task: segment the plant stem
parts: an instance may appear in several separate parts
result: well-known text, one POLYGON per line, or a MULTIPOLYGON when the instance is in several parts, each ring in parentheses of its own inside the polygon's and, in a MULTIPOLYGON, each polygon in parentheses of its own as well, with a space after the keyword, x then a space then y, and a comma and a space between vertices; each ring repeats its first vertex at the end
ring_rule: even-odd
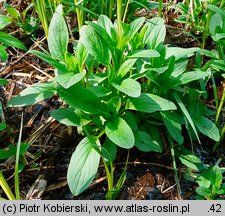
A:
MULTIPOLYGON (((80 13, 82 13, 80 9, 77 7, 76 7, 75 11, 76 9, 77 19, 78 25, 78 29, 79 31, 82 25, 82 14, 80 13)), ((76 0, 74 0, 74 1, 74 2, 76 6, 78 1, 76 0)))
POLYGON ((125 22, 126 16, 128 9, 128 5, 129 7, 130 0, 127 0, 126 6, 124 11, 123 18, 123 22, 125 22))
POLYGON ((122 38, 122 2, 121 0, 117 0, 117 18, 118 32, 118 38, 119 44, 122 38))
POLYGON ((219 106, 216 114, 216 123, 218 120, 222 109, 225 99, 225 89, 224 87, 223 92, 219 106))
POLYGON ((7 196, 9 200, 14 200, 16 199, 11 190, 5 178, 4 179, 4 174, 3 176, 2 171, 0 171, 0 185, 7 196))
POLYGON ((174 144, 172 139, 170 135, 169 134, 168 139, 170 143, 170 147, 172 159, 174 171, 175 177, 175 181, 177 185, 178 196, 179 200, 183 200, 182 199, 181 193, 182 194, 179 181, 177 169, 176 164, 174 149, 174 144))
POLYGON ((17 146, 16 158, 15 171, 15 191, 16 199, 19 200, 20 200, 20 195, 19 180, 19 166, 20 150, 22 136, 23 120, 23 114, 22 112, 21 121, 19 136, 17 146))
POLYGON ((162 17, 162 12, 163 4, 163 0, 159 0, 159 17, 162 17))

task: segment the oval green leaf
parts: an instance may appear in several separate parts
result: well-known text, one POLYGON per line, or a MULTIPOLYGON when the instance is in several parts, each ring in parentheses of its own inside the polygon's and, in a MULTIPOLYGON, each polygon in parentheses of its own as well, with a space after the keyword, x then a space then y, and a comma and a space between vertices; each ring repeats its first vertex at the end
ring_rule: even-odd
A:
POLYGON ((39 83, 31 86, 22 91, 20 94, 11 98, 7 105, 7 107, 10 107, 15 106, 13 107, 26 106, 31 105, 53 96, 55 92, 55 88, 53 83, 39 83))
POLYGON ((133 147, 135 142, 134 135, 131 129, 127 123, 126 122, 126 121, 121 118, 116 118, 114 119, 106 125, 105 130, 107 136, 111 141, 117 145, 122 148, 129 149, 133 147))
POLYGON ((131 97, 137 98, 138 97, 141 95, 141 87, 140 83, 135 80, 129 78, 124 80, 123 80, 119 86, 117 83, 112 83, 113 86, 118 90, 122 92, 131 97))
POLYGON ((106 65, 110 64, 111 56, 110 50, 109 49, 107 45, 101 37, 94 29, 92 26, 88 26, 84 25, 86 26, 82 26, 80 30, 80 40, 83 45, 84 45, 91 55, 95 57, 99 62, 105 65, 106 65))
POLYGON ((100 159, 100 155, 95 149, 95 148, 98 144, 99 146, 99 141, 91 137, 90 141, 86 136, 78 145, 75 150, 75 151, 72 156, 70 161, 67 173, 67 177, 68 185, 73 195, 76 196, 83 192, 90 184, 92 182, 96 175, 98 168, 100 159), (93 142, 92 141, 96 142, 93 144, 93 142), (97 145, 94 147, 93 145, 97 145))
POLYGON ((68 31, 66 23, 61 13, 55 12, 49 26, 49 30, 48 43, 49 50, 52 56, 56 59, 61 61, 65 61, 66 54, 67 50, 67 47, 69 39, 68 31))
POLYGON ((127 103, 126 108, 128 109, 142 111, 140 112, 152 113, 158 111, 172 110, 176 110, 177 109, 176 105, 172 102, 156 95, 151 94, 147 93, 142 93, 140 97, 136 98, 130 98, 128 102, 127 103))
POLYGON ((214 123, 207 118, 203 116, 198 117, 200 118, 194 119, 193 120, 194 122, 197 128, 198 128, 200 132, 207 136, 216 141, 219 141, 220 139, 220 135, 219 130, 214 123))
POLYGON ((161 145, 154 140, 152 138, 149 134, 143 131, 136 131, 134 135, 135 135, 135 146, 140 150, 144 152, 148 152, 152 151, 157 152, 162 152, 162 148, 161 145))

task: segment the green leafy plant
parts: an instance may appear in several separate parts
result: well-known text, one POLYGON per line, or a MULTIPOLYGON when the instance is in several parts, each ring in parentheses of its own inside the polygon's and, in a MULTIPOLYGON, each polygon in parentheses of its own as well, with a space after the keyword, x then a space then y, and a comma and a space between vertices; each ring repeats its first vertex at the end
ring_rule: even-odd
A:
MULTIPOLYGON (((26 50, 26 48, 22 42, 21 42, 16 38, 2 31, 0 31, 0 59, 3 61, 7 61, 8 57, 8 55, 6 51, 7 46, 10 46, 24 50, 26 50)), ((0 18, 0 30, 2 29, 11 23, 12 21, 10 17, 1 15, 0 18)))
POLYGON ((196 180, 199 186, 196 189, 197 195, 198 193, 197 199, 203 199, 212 200, 219 199, 218 196, 224 194, 225 194, 225 183, 221 183, 223 182, 223 177, 222 172, 219 166, 218 165, 214 165, 203 171, 197 178, 197 180, 196 180))
POLYGON ((198 186, 196 189, 196 194, 197 192, 196 199, 197 199, 203 200, 201 199, 213 200, 218 198, 219 200, 219 195, 225 194, 225 186, 223 182, 223 172, 221 168, 217 164, 213 166, 208 166, 201 161, 193 152, 187 149, 182 146, 176 146, 175 149, 176 156, 181 162, 183 164, 186 166, 185 171, 184 178, 187 180, 192 181, 198 184, 198 186))
POLYGON ((122 22, 121 10, 117 10, 117 20, 114 24, 107 16, 101 15, 96 22, 87 22, 80 30, 80 40, 74 44, 75 55, 67 52, 69 37, 65 21, 62 15, 62 6, 59 6, 50 23, 49 30, 48 46, 50 52, 29 51, 55 67, 55 78, 53 82, 35 84, 21 92, 18 96, 14 97, 8 102, 8 106, 27 106, 57 94, 69 107, 54 110, 51 114, 55 119, 64 124, 77 127, 79 131, 84 137, 76 148, 71 158, 67 175, 68 184, 73 194, 78 195, 86 189, 95 177, 101 158, 105 167, 108 183, 108 192, 106 197, 110 199, 114 198, 125 180, 125 170, 115 185, 113 179, 113 162, 116 157, 116 151, 121 148, 128 149, 135 147, 144 152, 163 152, 163 144, 161 133, 166 130, 176 143, 182 144, 184 140, 182 133, 182 126, 186 125, 191 132, 190 137, 196 136, 200 143, 199 132, 218 142, 220 136, 216 125, 207 117, 212 114, 200 100, 201 93, 198 89, 197 81, 210 75, 209 73, 198 70, 188 71, 186 69, 189 57, 194 55, 198 48, 183 49, 176 47, 167 47, 164 42, 166 30, 163 19, 158 17, 147 20, 141 17, 128 24, 122 22), (191 82, 197 83, 191 87, 186 86, 191 82))
MULTIPOLYGON (((0 169, 0 185, 7 196, 9 200, 20 200, 20 196, 19 177, 19 172, 21 171, 21 167, 19 166, 20 156, 24 156, 25 153, 29 146, 26 144, 21 144, 22 135, 23 121, 23 114, 21 120, 20 131, 17 146, 9 146, 9 150, 0 150, 0 159, 5 159, 11 157, 9 156, 14 156, 16 160, 15 163, 14 179, 15 185, 15 193, 13 193, 7 181, 4 176, 2 171, 0 169)), ((1 196, 0 199, 3 199, 1 196)))
POLYGON ((20 12, 10 5, 5 3, 4 6, 4 7, 6 10, 8 12, 10 21, 14 23, 14 24, 22 29, 27 35, 31 35, 33 36, 36 32, 39 26, 39 19, 32 16, 27 12, 32 9, 33 5, 34 4, 30 4, 21 12, 20 12))

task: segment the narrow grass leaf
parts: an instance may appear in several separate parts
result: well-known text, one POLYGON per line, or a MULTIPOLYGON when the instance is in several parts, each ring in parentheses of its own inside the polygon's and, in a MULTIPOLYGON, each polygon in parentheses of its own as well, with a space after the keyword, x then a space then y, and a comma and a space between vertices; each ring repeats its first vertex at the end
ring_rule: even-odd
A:
POLYGON ((185 106, 178 95, 175 93, 173 95, 178 104, 187 120, 191 126, 197 138, 199 143, 201 143, 199 137, 194 123, 192 119, 185 106))

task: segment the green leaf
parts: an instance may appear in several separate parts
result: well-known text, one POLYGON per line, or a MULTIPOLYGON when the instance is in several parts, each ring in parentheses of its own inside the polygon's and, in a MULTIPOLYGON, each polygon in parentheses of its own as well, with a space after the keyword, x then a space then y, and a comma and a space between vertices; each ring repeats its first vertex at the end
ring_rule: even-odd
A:
POLYGON ((22 91, 19 95, 12 97, 7 104, 7 107, 15 107, 26 106, 31 105, 48 98, 52 97, 55 93, 55 88, 53 83, 39 83, 31 86, 22 91))
POLYGON ((129 149, 133 147, 135 141, 133 133, 131 129, 127 123, 126 122, 126 121, 121 118, 114 118, 111 122, 107 123, 107 124, 105 128, 105 132, 107 136, 111 141, 117 145, 122 148, 129 149))
POLYGON ((5 130, 7 126, 6 123, 2 122, 1 124, 0 122, 0 131, 1 131, 5 130))
POLYGON ((140 97, 136 98, 130 98, 126 105, 127 110, 128 109, 142 111, 140 112, 152 113, 158 111, 175 110, 177 109, 175 104, 172 102, 156 95, 146 93, 142 93, 140 97))
POLYGON ((108 164, 109 163, 113 163, 113 162, 116 158, 117 151, 117 147, 113 142, 108 139, 107 139, 103 145, 102 146, 102 155, 108 164))
POLYGON ((11 155, 11 153, 9 151, 0 149, 0 158, 1 160, 8 159, 11 155))
POLYGON ((185 59, 190 57, 194 55, 195 52, 199 50, 199 48, 195 47, 191 48, 187 48, 173 47, 167 47, 166 57, 165 58, 167 59, 171 57, 172 56, 174 56, 176 60, 178 60, 182 58, 186 58, 185 59))
POLYGON ((140 83, 132 79, 128 78, 129 79, 124 79, 119 86, 117 83, 112 83, 113 86, 118 90, 122 92, 131 97, 137 98, 138 97, 141 95, 141 87, 140 83))
POLYGON ((49 55, 47 55, 39 51, 35 50, 29 50, 28 53, 31 53, 37 56, 43 60, 57 69, 62 72, 67 72, 67 68, 63 63, 59 63, 58 61, 54 59, 49 55))
POLYGON ((223 22, 222 18, 219 14, 215 14, 211 17, 210 21, 209 28, 211 34, 214 35, 217 33, 221 33, 219 32, 217 32, 217 28, 220 27, 220 31, 222 30, 223 26, 223 22))
POLYGON ((5 62, 8 60, 8 55, 6 51, 6 47, 1 45, 0 46, 0 59, 5 62))
POLYGON ((52 56, 56 59, 61 61, 65 61, 66 54, 67 50, 67 47, 69 39, 68 31, 66 23, 61 13, 56 12, 53 16, 49 26, 49 30, 48 43, 49 50, 52 56))
POLYGON ((65 89, 59 86, 57 90, 57 91, 59 95, 65 102, 66 103, 75 108, 77 108, 85 112, 96 114, 98 111, 100 105, 100 101, 96 95, 89 90, 78 84, 77 84, 73 86, 65 90, 65 89))
POLYGON ((104 28, 110 37, 112 36, 111 33, 112 29, 114 29, 114 27, 111 20, 106 16, 104 15, 100 15, 98 19, 98 24, 104 28))
POLYGON ((207 4, 207 8, 208 8, 214 11, 215 13, 220 15, 223 19, 224 21, 225 19, 225 14, 224 10, 223 10, 215 5, 209 4, 207 4))
POLYGON ((79 126, 83 126, 89 123, 90 121, 90 120, 87 115, 79 111, 74 109, 75 108, 69 107, 71 108, 63 108, 55 110, 51 112, 51 116, 61 123, 66 125, 69 126, 73 126, 77 127, 79 126))
POLYGON ((92 137, 89 140, 86 136, 78 145, 75 150, 75 151, 72 155, 69 165, 67 173, 67 179, 70 190, 74 196, 76 196, 83 192, 90 184, 96 176, 99 164, 100 158, 100 154, 96 151, 92 141, 96 142, 95 146, 100 145, 99 141, 92 137))
POLYGON ((128 56, 128 58, 151 58, 160 57, 160 54, 155 50, 147 49, 145 50, 138 50, 131 52, 128 56))
POLYGON ((186 84, 190 82, 204 78, 210 75, 209 73, 201 71, 195 71, 193 72, 187 72, 183 74, 179 77, 177 78, 179 78, 180 84, 186 84))
POLYGON ((86 72, 84 69, 82 73, 73 74, 75 73, 72 73, 60 74, 53 80, 56 82, 60 85, 66 89, 67 89, 75 84, 79 82, 83 79, 86 74, 86 72))
POLYGON ((86 23, 90 26, 94 28, 95 30, 101 37, 104 41, 104 43, 108 45, 109 48, 112 48, 113 42, 110 36, 106 30, 107 29, 105 29, 100 25, 96 23, 88 21, 86 23))
POLYGON ((18 154, 23 155, 27 152, 28 148, 29 150, 30 145, 26 143, 22 143, 20 147, 20 153, 18 154))
POLYGON ((1 42, 9 46, 10 46, 21 49, 21 50, 25 50, 25 51, 27 50, 23 43, 18 40, 18 39, 10 35, 3 32, 0 32, 0 42, 1 42))
POLYGON ((196 129, 192 119, 185 106, 178 95, 175 93, 173 95, 178 104, 187 120, 191 126, 197 138, 199 143, 201 143, 196 129))
POLYGON ((105 65, 109 65, 110 63, 111 58, 111 54, 109 49, 107 45, 101 37, 94 29, 93 27, 84 25, 86 26, 82 26, 80 30, 80 40, 83 45, 84 45, 91 55, 95 57, 99 62, 105 65))
POLYGON ((175 150, 175 155, 180 159, 181 163, 188 167, 189 168, 194 170, 201 171, 205 169, 205 166, 199 158, 192 153, 192 152, 180 145, 179 145, 177 146, 176 146, 174 150, 175 150))
POLYGON ((196 193, 197 193, 202 196, 207 197, 211 195, 211 192, 209 188, 202 186, 200 186, 196 188, 196 193))
POLYGON ((145 31, 143 41, 144 44, 147 44, 148 48, 151 49, 155 49, 160 43, 164 43, 166 33, 166 29, 164 24, 164 20, 162 18, 158 17, 155 17, 149 20, 148 21, 142 29, 141 34, 145 31))
POLYGON ((175 140, 180 144, 182 144, 184 140, 184 139, 181 133, 182 132, 181 123, 180 125, 179 120, 174 113, 167 111, 165 112, 161 112, 161 115, 164 123, 170 134, 174 139, 175 140))
POLYGON ((141 18, 136 19, 130 23, 129 27, 128 32, 125 32, 124 36, 123 34, 123 38, 126 38, 126 43, 130 41, 133 37, 139 30, 142 27, 145 20, 145 18, 143 17, 139 17, 141 18))
POLYGON ((214 165, 212 168, 212 172, 211 179, 212 184, 218 189, 219 189, 221 185, 223 180, 223 176, 220 168, 218 165, 214 165))
POLYGON ((0 78, 0 86, 1 86, 5 85, 9 83, 6 79, 0 78))
POLYGON ((129 59, 124 62, 123 63, 120 67, 117 72, 117 76, 120 78, 124 77, 130 70, 133 66, 137 60, 138 59, 129 59))
POLYGON ((220 134, 218 129, 214 123, 207 118, 203 116, 198 117, 200 118, 193 119, 195 124, 197 127, 201 132, 202 133, 207 136, 216 141, 219 141, 220 139, 220 134))
POLYGON ((20 14, 15 8, 8 4, 4 4, 4 6, 9 14, 15 19, 18 21, 20 21, 20 14))
POLYGON ((162 152, 162 148, 161 145, 154 140, 152 138, 149 134, 143 131, 137 131, 134 133, 135 139, 135 146, 140 150, 144 152, 151 152, 149 151, 160 152, 160 153, 162 152))
POLYGON ((81 42, 79 41, 76 48, 76 53, 75 58, 77 62, 80 72, 81 72, 82 68, 83 70, 84 64, 88 56, 88 52, 87 50, 81 42))
POLYGON ((6 26, 8 25, 12 22, 12 18, 11 18, 7 16, 0 15, 0 29, 2 29, 6 26))

